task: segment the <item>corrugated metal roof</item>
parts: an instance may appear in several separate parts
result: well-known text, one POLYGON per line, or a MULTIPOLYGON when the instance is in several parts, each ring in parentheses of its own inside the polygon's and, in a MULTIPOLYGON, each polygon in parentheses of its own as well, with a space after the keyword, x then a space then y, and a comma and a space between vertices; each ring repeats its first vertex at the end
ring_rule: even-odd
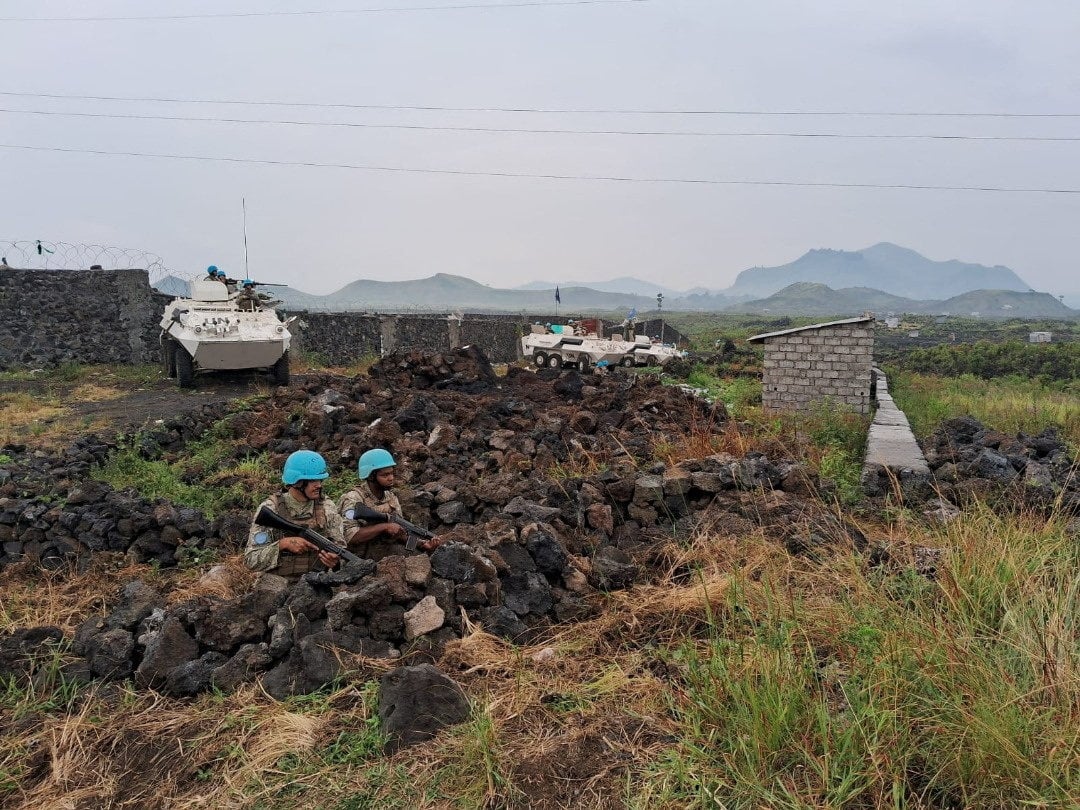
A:
POLYGON ((762 342, 768 338, 789 334, 810 330, 825 328, 850 324, 871 322, 875 320, 872 315, 859 316, 859 317, 816 324, 752 336, 747 339, 747 343, 751 343, 762 342))

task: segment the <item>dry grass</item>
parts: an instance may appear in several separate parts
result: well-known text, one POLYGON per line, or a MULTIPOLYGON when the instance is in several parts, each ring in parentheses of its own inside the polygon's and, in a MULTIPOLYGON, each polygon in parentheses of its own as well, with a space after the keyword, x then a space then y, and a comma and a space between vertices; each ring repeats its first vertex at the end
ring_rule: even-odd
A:
MULTIPOLYGON (((696 807, 714 804, 706 795, 744 797, 728 806, 893 807, 885 798, 916 744, 930 757, 934 746, 955 751, 956 765, 938 764, 937 780, 964 782, 963 762, 999 739, 1005 753, 982 764, 981 777, 1003 796, 1061 796, 1050 786, 1078 742, 1067 712, 1056 727, 1048 714, 1080 703, 1075 621, 1077 588, 1060 528, 1032 518, 1011 523, 978 512, 938 533, 904 518, 872 529, 890 549, 890 564, 871 577, 860 560, 842 551, 813 560, 792 556, 761 533, 725 537, 706 526, 686 543, 669 549, 653 583, 599 596, 591 619, 551 629, 527 645, 513 645, 468 622, 465 637, 449 644, 438 666, 464 685, 474 707, 472 719, 421 745, 385 758, 373 720, 376 692, 366 680, 393 662, 365 662, 333 692, 276 702, 251 684, 233 694, 178 701, 126 688, 101 687, 80 696, 70 711, 38 710, 16 735, 0 714, 0 775, 37 773, 6 796, 28 806, 176 807, 404 807, 417 808, 696 807), (821 763, 810 739, 824 727, 841 736, 854 722, 869 738, 853 749, 825 749, 839 767, 855 757, 869 782, 834 802, 809 769, 802 783, 767 755, 769 745, 796 752, 807 763, 821 763), (1019 669, 987 657, 975 628, 994 621, 1010 655, 1026 663, 1035 691, 1016 684, 1011 711, 1033 702, 1046 744, 1058 747, 1044 766, 1025 747, 1023 732, 981 713, 987 698, 1004 698, 1019 669), (768 738, 767 715, 741 715, 733 698, 749 685, 763 694, 782 688, 793 712, 820 704, 829 713, 778 737, 768 738), (955 549, 938 585, 907 577, 916 548, 930 543, 955 549), (739 739, 761 755, 760 801, 749 803, 737 760, 751 754, 724 747, 739 739), (864 670, 877 704, 856 706, 855 670, 864 670), (799 677, 801 655, 815 659, 807 693, 799 677), (941 691, 936 703, 927 703, 919 685, 941 691), (899 717, 904 730, 872 726, 899 717), (780 802, 777 784, 791 793, 792 803, 780 802), (904 607, 925 598, 927 610, 904 607), (914 704, 906 704, 903 689, 913 689, 914 704), (719 655, 726 667, 709 676, 719 655)), ((3 580, 7 622, 73 624, 77 615, 100 610, 115 597, 116 583, 153 572, 133 567, 29 587, 3 580), (7 599, 13 585, 26 608, 12 617, 7 599), (63 614, 47 604, 77 599, 63 614)), ((209 578, 185 572, 155 585, 170 589, 170 601, 211 593, 228 599, 247 589, 251 577, 232 559, 209 578)), ((939 806, 906 788, 907 806, 939 806)), ((984 801, 980 806, 1005 807, 1008 801, 984 801)))
POLYGON ((0 573, 0 633, 23 627, 56 626, 69 635, 81 621, 92 615, 104 613, 106 604, 114 598, 118 583, 124 583, 137 578, 154 578, 153 571, 147 566, 125 564, 123 555, 104 553, 94 556, 90 569, 82 574, 74 574, 68 570, 46 571, 31 563, 21 563, 5 567, 0 573))
POLYGON ((45 395, 20 392, 0 394, 0 444, 22 443, 43 438, 52 429, 49 425, 67 410, 52 395, 45 395))

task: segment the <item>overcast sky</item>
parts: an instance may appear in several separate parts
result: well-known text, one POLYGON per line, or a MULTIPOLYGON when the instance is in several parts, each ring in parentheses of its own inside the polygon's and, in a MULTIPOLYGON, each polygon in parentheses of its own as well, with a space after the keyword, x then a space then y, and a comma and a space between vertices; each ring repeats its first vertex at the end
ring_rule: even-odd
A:
POLYGON ((215 263, 234 274, 243 268, 241 198, 246 196, 251 276, 325 294, 359 278, 399 280, 450 272, 503 288, 534 280, 603 280, 629 274, 674 288, 727 287, 743 268, 787 263, 811 248, 859 249, 886 240, 934 258, 1008 265, 1035 288, 1061 294, 1080 290, 1080 194, 633 182, 484 175, 488 173, 725 181, 950 186, 1080 190, 1080 141, 860 139, 703 135, 519 133, 147 120, 12 114, 21 110, 451 127, 646 132, 901 134, 1080 138, 1080 4, 1071 0, 907 0, 903 3, 683 0, 522 4, 520 0, 146 0, 0 1, 0 92, 464 108, 1070 114, 1078 117, 940 117, 433 111, 55 99, 0 94, 0 144, 467 172, 472 175, 230 163, 0 148, 0 240, 38 239, 147 249, 185 275, 215 263), (13 17, 163 15, 376 8, 394 12, 113 21, 13 21, 13 17))

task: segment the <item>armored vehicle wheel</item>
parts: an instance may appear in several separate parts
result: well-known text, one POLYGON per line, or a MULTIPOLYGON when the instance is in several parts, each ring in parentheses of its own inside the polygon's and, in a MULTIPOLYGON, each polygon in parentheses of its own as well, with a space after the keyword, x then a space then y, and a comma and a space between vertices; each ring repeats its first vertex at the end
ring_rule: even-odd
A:
POLYGON ((546 367, 554 369, 558 369, 562 367, 562 359, 560 355, 553 354, 547 358, 546 363, 546 367))
POLYGON ((288 386, 290 379, 290 369, 288 352, 286 351, 274 364, 271 369, 272 376, 276 384, 284 386, 288 386))
POLYGON ((580 355, 578 359, 578 365, 579 371, 584 372, 589 370, 591 365, 590 358, 586 355, 580 355))
POLYGON ((633 355, 628 354, 621 359, 620 364, 624 367, 634 367, 635 361, 633 355))
POLYGON ((176 356, 177 348, 175 341, 167 338, 163 343, 163 358, 166 374, 168 378, 175 378, 177 374, 176 356))
POLYGON ((547 361, 547 357, 543 352, 538 352, 533 354, 532 359, 533 363, 537 368, 541 368, 545 366, 547 361))
POLYGON ((182 347, 176 346, 175 357, 176 376, 180 388, 190 388, 194 386, 194 362, 192 356, 182 347))
POLYGON ((650 356, 647 361, 647 365, 650 367, 656 367, 660 365, 660 362, 658 358, 654 356, 650 356))

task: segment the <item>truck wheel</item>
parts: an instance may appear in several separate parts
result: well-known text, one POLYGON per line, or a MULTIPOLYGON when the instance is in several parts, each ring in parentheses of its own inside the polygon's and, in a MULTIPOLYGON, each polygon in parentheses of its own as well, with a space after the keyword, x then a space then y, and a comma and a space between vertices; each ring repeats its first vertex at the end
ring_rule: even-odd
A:
POLYGON ((180 388, 190 388, 194 386, 194 377, 195 375, 193 358, 183 347, 177 346, 174 354, 176 371, 176 376, 180 388))
POLYGON ((649 356, 646 364, 650 367, 656 367, 660 365, 660 362, 658 358, 654 356, 649 356))
POLYGON ((274 364, 271 370, 273 378, 276 384, 283 386, 288 386, 290 379, 290 368, 288 351, 286 351, 274 364))
POLYGON ((177 366, 176 362, 177 352, 177 347, 176 342, 168 338, 163 341, 163 358, 166 374, 168 378, 175 378, 177 375, 177 366))
POLYGON ((578 367, 581 372, 585 372, 589 370, 591 364, 590 359, 587 355, 580 355, 578 359, 578 367))
POLYGON ((547 359, 546 364, 548 368, 554 369, 558 369, 562 367, 562 360, 561 356, 555 354, 551 354, 547 359))
POLYGON ((547 357, 543 352, 538 352, 532 355, 532 359, 533 363, 537 368, 541 368, 545 366, 547 361, 547 357))
POLYGON ((635 362, 633 356, 628 354, 621 359, 620 364, 624 367, 633 367, 635 362))

